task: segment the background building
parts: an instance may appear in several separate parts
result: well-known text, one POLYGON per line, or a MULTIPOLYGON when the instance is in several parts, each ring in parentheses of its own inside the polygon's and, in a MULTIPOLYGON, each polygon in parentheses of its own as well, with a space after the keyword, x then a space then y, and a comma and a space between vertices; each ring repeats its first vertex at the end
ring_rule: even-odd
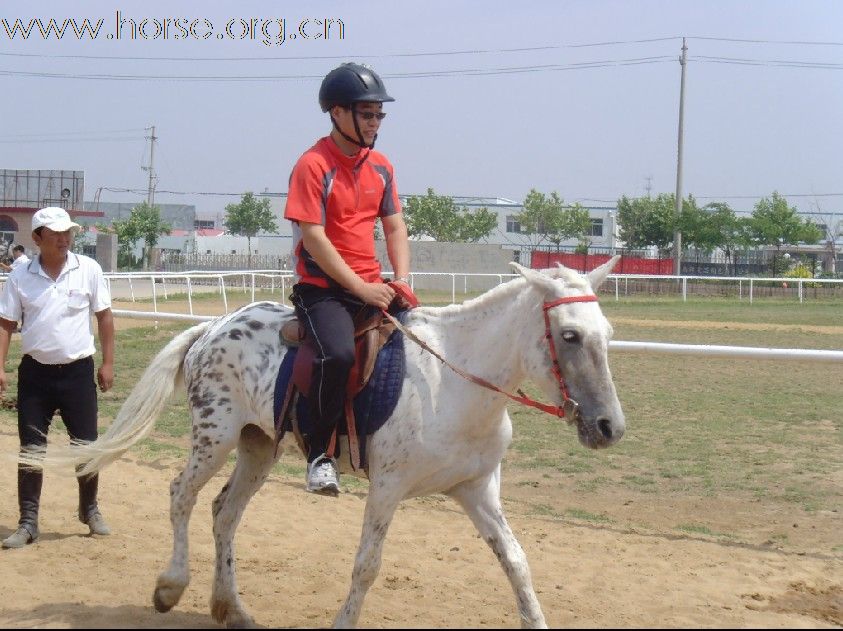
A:
POLYGON ((83 204, 84 190, 84 172, 73 170, 46 170, 2 169, 0 173, 0 239, 6 248, 13 243, 23 245, 30 255, 36 247, 31 237, 31 224, 32 216, 38 209, 49 206, 63 207, 75 221, 82 223, 86 220, 101 220, 101 215, 95 212, 86 211, 83 204))

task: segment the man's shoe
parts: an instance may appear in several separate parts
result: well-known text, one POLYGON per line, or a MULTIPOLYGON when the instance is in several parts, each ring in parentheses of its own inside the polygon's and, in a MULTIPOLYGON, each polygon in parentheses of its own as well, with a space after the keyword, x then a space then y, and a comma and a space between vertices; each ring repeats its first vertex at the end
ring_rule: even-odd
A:
POLYGON ((21 548, 28 544, 35 542, 39 536, 37 526, 33 527, 34 531, 33 533, 28 527, 22 525, 11 535, 2 541, 2 547, 5 549, 21 548))
POLYGON ((90 514, 86 522, 90 530, 90 535, 97 535, 106 536, 111 534, 111 530, 105 521, 98 509, 90 514))
POLYGON ((307 491, 319 494, 337 496, 339 492, 338 475, 336 461, 324 455, 319 457, 311 463, 308 464, 307 471, 307 491))

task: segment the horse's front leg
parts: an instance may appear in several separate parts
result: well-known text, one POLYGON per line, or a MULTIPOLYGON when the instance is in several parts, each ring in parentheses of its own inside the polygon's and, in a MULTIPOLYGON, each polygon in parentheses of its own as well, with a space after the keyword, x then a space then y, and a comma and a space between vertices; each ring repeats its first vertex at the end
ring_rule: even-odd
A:
POLYGON ((511 584, 516 597, 523 628, 546 628, 546 622, 532 585, 531 575, 526 556, 511 530, 505 518, 500 501, 500 464, 497 469, 486 477, 457 485, 447 493, 463 507, 482 536, 492 549, 499 560, 511 584))
POLYGON ((373 477, 370 483, 370 490, 365 509, 361 537, 353 569, 351 586, 345 602, 337 614, 333 623, 334 628, 348 628, 356 626, 365 596, 378 574, 381 566, 383 544, 395 511, 402 498, 392 489, 384 489, 390 485, 380 486, 373 477))

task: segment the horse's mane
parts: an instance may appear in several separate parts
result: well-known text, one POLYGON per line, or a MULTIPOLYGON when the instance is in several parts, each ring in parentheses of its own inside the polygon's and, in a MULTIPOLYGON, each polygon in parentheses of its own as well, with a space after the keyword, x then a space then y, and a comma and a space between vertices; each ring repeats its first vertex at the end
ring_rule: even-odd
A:
MULTIPOLYGON (((501 284, 476 297, 459 304, 453 304, 441 307, 421 307, 419 311, 435 313, 439 315, 448 316, 458 315, 471 310, 476 306, 490 302, 495 302, 499 299, 513 298, 521 292, 527 282, 525 278, 519 276, 513 280, 501 284)), ((565 267, 561 266, 555 268, 537 270, 555 279, 562 280, 566 286, 579 289, 589 289, 588 279, 575 271, 565 267)))
POLYGON ((582 289, 588 289, 588 279, 571 269, 560 265, 556 268, 546 269, 540 271, 554 278, 558 278, 564 281, 567 286, 582 289))

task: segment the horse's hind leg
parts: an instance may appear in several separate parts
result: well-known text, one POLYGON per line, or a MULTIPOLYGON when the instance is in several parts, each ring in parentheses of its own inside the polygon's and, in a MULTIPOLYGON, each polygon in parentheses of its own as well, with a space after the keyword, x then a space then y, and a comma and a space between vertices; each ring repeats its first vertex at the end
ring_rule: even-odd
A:
POLYGON ((369 488, 369 496, 366 504, 360 541, 353 570, 351 587, 345 602, 339 611, 333 623, 334 628, 348 628, 356 626, 365 596, 378 574, 381 566, 383 544, 395 511, 402 497, 384 491, 373 479, 369 488))
POLYGON ((170 484, 170 494, 171 498, 170 517, 173 533, 173 550, 171 560, 167 569, 159 575, 153 597, 154 607, 160 612, 167 612, 178 603, 189 581, 188 540, 188 528, 189 520, 199 492, 208 481, 225 463, 227 454, 236 446, 237 435, 223 437, 221 432, 215 435, 213 442, 194 426, 191 453, 185 468, 170 484))
POLYGON ((274 441, 256 426, 250 424, 242 428, 238 449, 236 466, 228 482, 213 502, 213 527, 216 551, 215 576, 211 600, 211 609, 214 619, 231 627, 253 627, 253 622, 243 606, 238 594, 235 572, 235 556, 233 542, 236 530, 248 502, 263 483, 276 460, 274 441))
POLYGON ((496 471, 484 478, 460 484, 449 491, 449 495, 459 502, 472 520, 481 535, 497 556, 511 584, 516 596, 522 627, 527 628, 546 628, 546 622, 532 585, 531 576, 526 556, 511 530, 505 518, 500 501, 499 481, 500 473, 500 464, 496 471))

